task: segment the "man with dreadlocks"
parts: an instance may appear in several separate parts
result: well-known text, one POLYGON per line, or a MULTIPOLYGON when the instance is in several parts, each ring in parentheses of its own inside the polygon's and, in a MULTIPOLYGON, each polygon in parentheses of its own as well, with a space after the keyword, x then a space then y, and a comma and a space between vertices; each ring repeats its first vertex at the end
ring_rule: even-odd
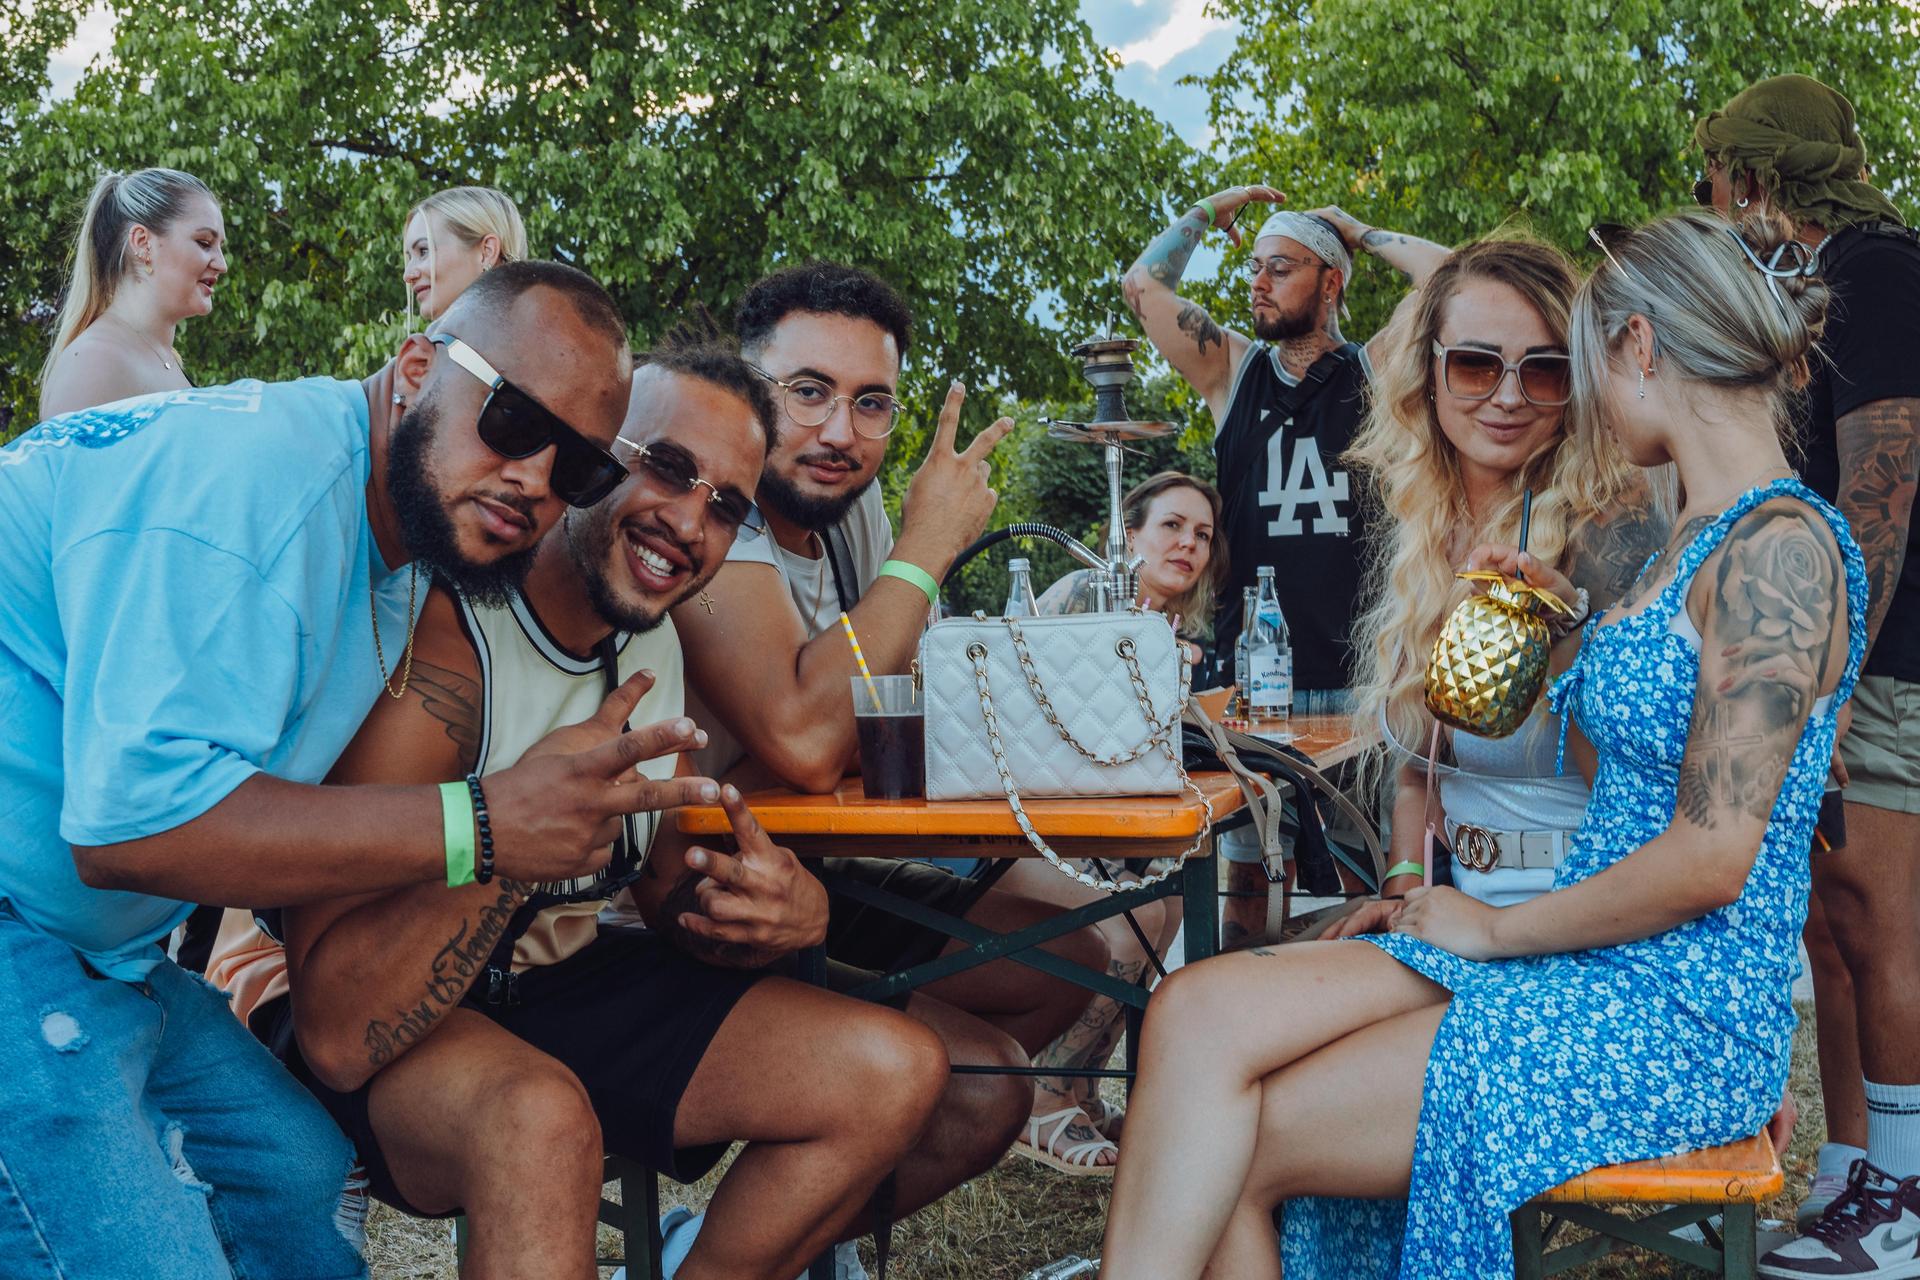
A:
MULTIPOLYGON (((1920 564, 1913 519, 1920 450, 1920 242, 1888 198, 1866 180, 1864 150, 1849 100, 1806 75, 1784 75, 1755 84, 1697 123, 1694 136, 1708 163, 1695 195, 1730 217, 1761 209, 1787 214, 1833 294, 1820 361, 1797 423, 1806 482, 1845 513, 1864 555, 1870 585, 1869 652, 1834 771, 1844 786, 1844 834, 1814 859, 1814 891, 1844 971, 1817 993, 1828 1134, 1811 1193, 1798 1215, 1805 1236, 1768 1254, 1758 1274, 1779 1278, 1920 1275, 1914 1240, 1920 1235, 1920 564)), ((1818 960, 1824 939, 1810 938, 1818 960)))

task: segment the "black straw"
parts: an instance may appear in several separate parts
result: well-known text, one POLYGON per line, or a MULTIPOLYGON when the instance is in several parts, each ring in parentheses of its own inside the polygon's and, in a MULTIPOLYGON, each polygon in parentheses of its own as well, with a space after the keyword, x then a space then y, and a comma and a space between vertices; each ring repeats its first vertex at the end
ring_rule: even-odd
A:
MULTIPOLYGON (((1532 494, 1530 486, 1523 492, 1523 504, 1520 528, 1518 538, 1518 551, 1524 555, 1528 542, 1530 523, 1532 494)), ((1518 575, 1525 581, 1524 570, 1518 575)))

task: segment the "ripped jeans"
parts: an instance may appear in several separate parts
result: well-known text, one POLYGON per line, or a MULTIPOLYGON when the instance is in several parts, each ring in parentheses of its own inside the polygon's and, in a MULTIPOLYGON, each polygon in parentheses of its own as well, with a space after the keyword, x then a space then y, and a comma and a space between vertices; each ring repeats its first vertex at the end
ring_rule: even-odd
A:
POLYGON ((321 1108, 238 1022, 219 993, 170 962, 161 962, 142 985, 97 976, 67 944, 23 926, 0 905, 0 1269, 9 1277, 109 1280, 343 1280, 368 1274, 360 1255, 364 1196, 342 1196, 353 1159, 352 1148, 321 1108))

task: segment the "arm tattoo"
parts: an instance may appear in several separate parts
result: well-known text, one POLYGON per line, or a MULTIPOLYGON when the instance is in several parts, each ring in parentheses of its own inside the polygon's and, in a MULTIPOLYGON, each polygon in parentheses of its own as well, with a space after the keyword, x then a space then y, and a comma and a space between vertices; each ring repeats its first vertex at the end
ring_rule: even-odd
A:
POLYGON ((432 958, 418 1004, 396 1011, 392 1021, 372 1020, 367 1025, 363 1040, 370 1064, 377 1069, 386 1066, 398 1054, 422 1040, 447 1011, 459 1004, 475 978, 486 968, 488 960, 531 886, 521 881, 498 880, 498 896, 480 911, 477 924, 463 918, 454 933, 432 958))
POLYGON ((1206 355, 1209 344, 1218 345, 1224 344, 1224 335, 1219 325, 1198 304, 1184 303, 1175 320, 1181 332, 1193 340, 1201 355, 1206 355))
POLYGON ((682 914, 702 914, 696 891, 703 876, 699 871, 687 870, 662 901, 656 927, 673 945, 705 962, 723 967, 747 969, 762 967, 773 959, 747 944, 706 938, 688 931, 679 921, 682 914))
POLYGON ((482 690, 478 681, 446 668, 416 659, 408 689, 421 701, 423 710, 434 719, 441 722, 448 737, 459 749, 464 767, 471 770, 478 756, 482 690))
POLYGON ((1170 288, 1178 284, 1192 254, 1208 229, 1209 223, 1204 212, 1196 208, 1184 214, 1149 245, 1134 265, 1136 270, 1142 270, 1157 283, 1170 288))
POLYGON ((1702 650, 1700 685, 1678 784, 1678 812, 1703 829, 1769 819, 1829 662, 1843 579, 1839 556, 1823 520, 1809 511, 1772 512, 1735 526, 1721 550, 1702 650))
POLYGON ((1873 645, 1901 576, 1920 474, 1920 399, 1898 398, 1870 403, 1842 416, 1836 424, 1840 481, 1837 505, 1846 516, 1865 560, 1869 588, 1868 647, 1873 645))
POLYGON ((1591 608, 1596 611, 1608 608, 1625 596, 1651 555, 1662 547, 1669 532, 1668 523, 1647 506, 1634 506, 1585 523, 1569 541, 1563 572, 1575 586, 1587 588, 1591 608))

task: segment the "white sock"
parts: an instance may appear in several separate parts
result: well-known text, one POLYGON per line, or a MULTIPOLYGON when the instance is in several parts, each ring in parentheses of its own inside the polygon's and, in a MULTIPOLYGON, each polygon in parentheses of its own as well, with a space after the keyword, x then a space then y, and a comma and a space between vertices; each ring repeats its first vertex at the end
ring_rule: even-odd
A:
POLYGON ((1848 1175, 1852 1164, 1856 1159, 1866 1158, 1867 1152, 1862 1148, 1848 1144, 1831 1142, 1822 1144, 1817 1153, 1816 1177, 1836 1177, 1844 1180, 1848 1175))
POLYGON ((1876 1083, 1868 1079, 1865 1083, 1867 1110, 1869 1160, 1896 1180, 1920 1174, 1920 1084, 1897 1085, 1876 1083))

